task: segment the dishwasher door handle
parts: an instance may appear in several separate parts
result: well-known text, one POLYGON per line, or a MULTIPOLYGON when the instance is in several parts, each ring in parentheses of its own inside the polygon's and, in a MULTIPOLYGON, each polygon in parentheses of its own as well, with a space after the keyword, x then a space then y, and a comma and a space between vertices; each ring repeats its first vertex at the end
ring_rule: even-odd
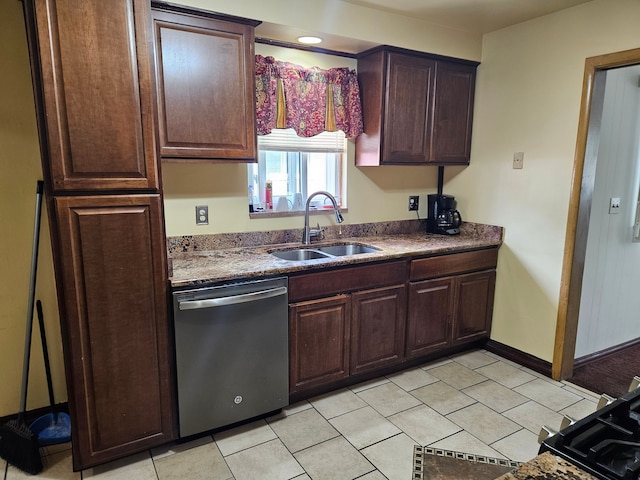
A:
POLYGON ((186 301, 180 301, 178 307, 180 311, 188 310, 201 309, 239 304, 266 299, 287 294, 287 287, 278 287, 276 288, 264 290, 238 295, 207 299, 186 301))

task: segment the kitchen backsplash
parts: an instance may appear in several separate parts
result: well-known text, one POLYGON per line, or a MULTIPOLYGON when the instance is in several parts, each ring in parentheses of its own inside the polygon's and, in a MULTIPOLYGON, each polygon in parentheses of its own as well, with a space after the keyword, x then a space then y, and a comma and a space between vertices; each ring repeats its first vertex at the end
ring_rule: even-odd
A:
MULTIPOLYGON (((302 236, 302 228, 272 231, 231 233, 167 237, 168 255, 184 252, 204 251, 289 243, 300 243, 302 236)), ((366 237, 425 232, 425 225, 423 221, 416 220, 408 220, 342 225, 334 225, 322 227, 325 241, 339 240, 343 238, 366 237)), ((484 236, 495 236, 497 240, 502 240, 503 231, 502 227, 466 222, 461 226, 461 235, 484 236)))

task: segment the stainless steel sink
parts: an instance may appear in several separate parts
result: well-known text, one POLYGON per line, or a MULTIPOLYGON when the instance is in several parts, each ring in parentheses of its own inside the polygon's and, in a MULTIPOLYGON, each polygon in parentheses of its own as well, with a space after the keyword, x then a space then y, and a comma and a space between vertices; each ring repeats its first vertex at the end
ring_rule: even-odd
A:
POLYGON ((292 249, 290 250, 278 250, 270 252, 273 255, 277 257, 285 260, 294 261, 300 261, 316 259, 323 258, 329 258, 330 255, 321 252, 317 250, 309 249, 292 249))
POLYGON ((276 250, 269 252, 273 255, 284 260, 295 261, 301 261, 325 258, 371 253, 379 251, 379 249, 361 244, 354 243, 352 244, 344 244, 321 246, 313 248, 303 248, 276 250))
POLYGON ((343 244, 339 245, 335 245, 319 247, 316 249, 324 253, 327 253, 333 256, 340 256, 353 255, 367 253, 371 253, 379 251, 379 249, 360 244, 343 244))

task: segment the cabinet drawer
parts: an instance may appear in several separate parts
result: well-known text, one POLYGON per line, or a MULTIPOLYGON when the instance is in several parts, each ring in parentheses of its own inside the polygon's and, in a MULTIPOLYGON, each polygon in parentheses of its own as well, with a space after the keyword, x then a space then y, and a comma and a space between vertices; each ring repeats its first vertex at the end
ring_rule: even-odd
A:
POLYGON ((293 302, 301 300, 326 296, 336 294, 388 285, 405 283, 407 275, 406 261, 398 261, 389 263, 360 266, 300 275, 289 277, 289 301, 293 302))
POLYGON ((424 279, 457 274, 486 269, 495 268, 497 264, 497 257, 498 253, 497 249, 482 250, 452 254, 413 260, 410 267, 410 280, 413 281, 424 279))

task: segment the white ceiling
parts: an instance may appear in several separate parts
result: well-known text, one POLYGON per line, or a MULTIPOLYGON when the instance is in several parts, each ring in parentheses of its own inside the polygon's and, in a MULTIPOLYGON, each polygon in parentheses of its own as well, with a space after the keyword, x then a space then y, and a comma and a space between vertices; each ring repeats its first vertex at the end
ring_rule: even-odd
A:
POLYGON ((592 0, 392 0, 340 0, 344 2, 410 17, 418 18, 444 26, 483 34, 591 1, 592 0))
MULTIPOLYGON (((483 34, 591 1, 592 0, 339 0, 344 2, 389 13, 420 19, 440 25, 466 31, 483 34)), ((329 35, 323 32, 311 32, 266 22, 256 27, 256 36, 262 38, 290 42, 299 36, 312 34, 321 35, 325 41, 318 47, 344 52, 357 53, 377 45, 373 43, 329 35)))

